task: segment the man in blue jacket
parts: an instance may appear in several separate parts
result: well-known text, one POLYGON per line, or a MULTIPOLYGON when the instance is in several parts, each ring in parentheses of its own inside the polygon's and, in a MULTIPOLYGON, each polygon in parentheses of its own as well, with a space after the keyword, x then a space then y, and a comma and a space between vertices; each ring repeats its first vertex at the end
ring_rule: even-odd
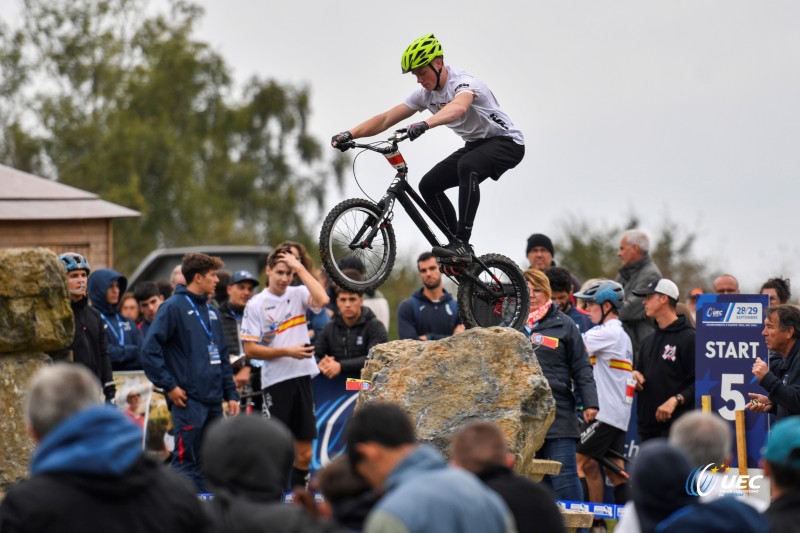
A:
POLYGON ((427 445, 419 445, 410 418, 400 407, 386 402, 376 402, 360 408, 348 424, 347 451, 351 467, 375 489, 385 494, 367 517, 364 532, 369 533, 390 531, 399 532, 457 531, 462 533, 509 532, 516 531, 510 512, 499 496, 466 470, 448 466, 439 452, 427 445))
POLYGON ((402 302, 398 308, 398 335, 400 339, 427 340, 436 340, 448 337, 463 330, 464 326, 460 323, 457 303, 452 297, 442 286, 441 274, 437 258, 430 251, 420 255, 417 262, 420 277, 424 286, 402 302))
POLYGON ((142 363, 148 378, 166 393, 175 432, 175 450, 172 461, 173 466, 192 480, 200 493, 206 490, 201 470, 199 450, 204 431, 208 424, 222 415, 222 401, 227 401, 230 414, 235 415, 239 412, 238 396, 236 392, 226 344, 218 312, 207 303, 209 295, 213 294, 218 280, 217 271, 224 265, 220 259, 200 253, 190 253, 183 256, 182 271, 189 285, 179 285, 171 298, 164 302, 151 325, 143 347, 142 363))
POLYGON ((118 305, 120 297, 127 289, 127 279, 118 272, 111 269, 100 269, 91 273, 88 282, 88 291, 92 307, 99 311, 103 320, 106 334, 106 342, 113 370, 141 370, 140 353, 142 345, 142 337, 134 322, 122 316, 118 311, 118 305))
POLYGON ((0 529, 5 533, 99 531, 114 533, 137 531, 167 531, 171 533, 193 533, 207 531, 207 521, 189 483, 148 456, 141 448, 141 430, 119 410, 100 405, 100 382, 83 365, 57 364, 41 369, 31 380, 26 399, 26 421, 37 447, 31 458, 29 479, 12 487, 0 506, 0 529))

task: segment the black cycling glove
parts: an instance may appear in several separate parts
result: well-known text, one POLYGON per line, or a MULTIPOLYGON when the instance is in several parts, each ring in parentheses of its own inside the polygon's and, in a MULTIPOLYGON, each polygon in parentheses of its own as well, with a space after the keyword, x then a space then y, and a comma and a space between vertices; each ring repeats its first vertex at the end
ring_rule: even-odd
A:
POLYGON ((349 145, 348 144, 353 138, 352 134, 348 131, 344 131, 331 137, 331 145, 336 148, 343 152, 349 149, 349 145))
POLYGON ((428 123, 424 121, 413 123, 407 127, 407 133, 410 140, 413 141, 427 131, 430 127, 428 123))

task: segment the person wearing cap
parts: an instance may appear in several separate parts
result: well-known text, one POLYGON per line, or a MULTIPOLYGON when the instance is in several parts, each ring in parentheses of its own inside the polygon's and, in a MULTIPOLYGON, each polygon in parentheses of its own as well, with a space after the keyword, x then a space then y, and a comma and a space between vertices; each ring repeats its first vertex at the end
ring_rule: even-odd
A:
POLYGON ((766 475, 771 479, 772 501, 765 514, 772 527, 772 531, 789 532, 800 532, 800 417, 793 416, 784 419, 775 424, 772 429, 760 465, 766 475))
POLYGON ((111 362, 107 346, 103 320, 99 311, 89 305, 87 283, 90 272, 90 266, 87 259, 82 255, 74 252, 68 252, 58 256, 66 272, 68 290, 70 297, 70 303, 75 322, 75 329, 72 343, 68 349, 54 352, 49 355, 57 360, 70 360, 68 352, 72 354, 71 360, 88 368, 102 383, 104 396, 109 403, 114 403, 116 394, 116 387, 113 379, 111 362))
POLYGON ((654 330, 653 321, 646 316, 642 300, 633 290, 659 280, 662 276, 660 271, 649 255, 650 244, 649 237, 643 232, 635 229, 626 231, 622 234, 617 255, 622 260, 622 265, 614 281, 621 284, 625 292, 626 298, 619 316, 632 342, 635 359, 640 355, 642 341, 654 330))
POLYGON ((640 357, 635 361, 633 374, 638 392, 638 430, 641 442, 658 437, 667 437, 672 424, 678 417, 694 408, 695 386, 695 330, 690 324, 687 317, 678 315, 676 309, 679 297, 678 287, 669 279, 664 278, 633 290, 634 294, 643 299, 644 309, 647 317, 656 321, 655 331, 642 341, 640 357))
POLYGON ((765 327, 762 331, 771 359, 769 364, 757 357, 752 368, 752 373, 758 380, 761 387, 766 390, 767 394, 747 393, 751 400, 746 409, 761 413, 769 412, 775 414, 780 419, 795 415, 800 415, 800 358, 797 354, 800 350, 800 309, 791 305, 780 305, 766 309, 765 327))
MULTIPOLYGON (((233 272, 226 290, 228 297, 226 301, 219 306, 222 329, 225 337, 231 359, 236 361, 233 365, 235 383, 239 389, 249 385, 253 393, 261 390, 260 375, 260 361, 248 361, 244 355, 244 351, 240 337, 240 331, 244 309, 248 301, 253 297, 255 289, 259 284, 257 277, 246 269, 233 272), (256 367, 256 371, 252 371, 252 367, 256 367)), ((258 409, 260 409, 260 395, 246 399, 242 399, 243 403, 250 402, 258 409)))

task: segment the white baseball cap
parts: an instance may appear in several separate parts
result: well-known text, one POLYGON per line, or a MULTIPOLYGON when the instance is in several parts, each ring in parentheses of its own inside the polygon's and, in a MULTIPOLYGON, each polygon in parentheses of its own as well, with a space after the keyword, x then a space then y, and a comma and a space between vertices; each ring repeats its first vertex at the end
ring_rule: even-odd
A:
POLYGON ((675 300, 679 300, 679 290, 676 284, 672 281, 663 277, 657 282, 651 282, 646 286, 632 291, 633 294, 637 296, 644 297, 656 293, 665 295, 675 300))

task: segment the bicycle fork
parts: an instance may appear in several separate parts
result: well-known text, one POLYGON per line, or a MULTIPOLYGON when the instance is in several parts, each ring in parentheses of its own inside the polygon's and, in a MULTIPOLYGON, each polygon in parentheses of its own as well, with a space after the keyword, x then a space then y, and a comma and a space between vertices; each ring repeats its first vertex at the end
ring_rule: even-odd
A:
POLYGON ((387 206, 387 197, 385 197, 378 203, 378 207, 383 206, 382 212, 377 221, 373 223, 372 218, 368 217, 362 225, 358 232, 348 246, 350 250, 372 248, 372 242, 377 234, 385 225, 391 221, 392 217, 395 198, 391 195, 387 206), (368 231, 370 232, 364 238, 364 234, 368 231))

